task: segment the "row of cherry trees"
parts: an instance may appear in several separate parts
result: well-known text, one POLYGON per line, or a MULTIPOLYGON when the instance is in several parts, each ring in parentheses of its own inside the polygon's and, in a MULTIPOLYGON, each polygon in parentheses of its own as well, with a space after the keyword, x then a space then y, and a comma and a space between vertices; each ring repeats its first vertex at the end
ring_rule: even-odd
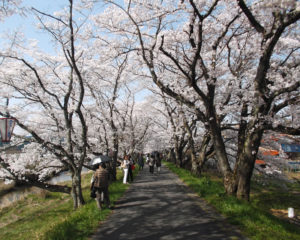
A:
POLYGON ((1 178, 72 194, 75 208, 85 203, 81 193, 81 168, 97 153, 113 154, 115 172, 117 158, 138 151, 150 152, 154 150, 173 149, 177 165, 184 166, 184 156, 189 154, 192 172, 200 175, 203 165, 209 159, 214 157, 223 176, 226 193, 249 200, 250 183, 259 144, 265 130, 275 130, 299 135, 299 123, 295 116, 299 115, 299 23, 299 2, 290 0, 268 3, 264 1, 229 1, 225 0, 195 1, 144 1, 140 0, 124 1, 110 1, 68 0, 64 9, 53 14, 33 8, 26 13, 35 15, 38 28, 53 39, 53 52, 41 51, 36 41, 23 39, 22 33, 16 33, 1 50, 1 95, 3 99, 10 99, 9 106, 2 105, 1 115, 8 113, 17 119, 17 125, 26 132, 12 138, 15 144, 22 142, 25 136, 30 134, 29 142, 21 155, 1 155, 1 178), (72 173, 72 187, 52 186, 44 181, 51 172, 67 169, 72 173), (136 96, 139 91, 146 88, 153 92, 142 101, 137 101, 136 96), (103 2, 101 13, 93 11, 103 2))
MULTIPOLYGON (((146 76, 166 95, 177 102, 177 113, 182 115, 189 145, 192 151, 193 168, 200 166, 209 151, 207 142, 212 142, 214 155, 218 162, 219 168, 223 175, 225 191, 240 198, 249 200, 251 178, 260 142, 265 130, 277 130, 293 134, 299 134, 299 123, 292 125, 290 120, 282 117, 283 113, 292 109, 299 113, 299 22, 300 15, 299 2, 291 0, 281 1, 228 1, 224 0, 198 1, 126 1, 123 5, 116 1, 107 1, 111 6, 96 19, 99 26, 104 26, 113 34, 119 35, 119 40, 127 42, 126 48, 136 52, 136 66, 143 65, 139 69, 141 76, 146 76), (198 121, 204 130, 201 146, 202 151, 200 159, 196 159, 195 140, 192 136, 193 121, 198 121), (236 149, 229 149, 226 134, 235 139, 236 149), (233 158, 234 165, 230 164, 233 158)), ((181 136, 177 133, 175 139, 181 136)), ((176 145, 181 140, 176 140, 176 145)))
POLYGON ((116 165, 117 157, 134 151, 142 144, 148 128, 150 120, 143 115, 137 116, 139 109, 135 102, 135 90, 129 87, 136 79, 128 75, 129 67, 127 54, 120 54, 117 48, 96 32, 90 37, 90 5, 86 5, 84 1, 74 1, 70 0, 65 2, 67 7, 53 14, 43 12, 34 8, 26 9, 27 14, 35 14, 38 28, 52 39, 53 45, 53 52, 41 51, 36 41, 23 39, 21 33, 16 33, 1 53, 1 83, 3 87, 1 91, 3 99, 9 99, 9 105, 2 106, 1 115, 8 115, 16 119, 18 128, 23 130, 16 133, 12 143, 18 145, 27 143, 21 154, 7 154, 3 151, 0 158, 2 179, 11 180, 24 185, 40 187, 52 191, 57 191, 72 194, 75 209, 84 203, 81 187, 81 173, 83 166, 88 166, 89 161, 98 154, 113 154, 113 171, 116 172, 116 165), (53 185, 47 182, 49 176, 62 170, 69 170, 73 179, 71 188, 65 186, 53 185))

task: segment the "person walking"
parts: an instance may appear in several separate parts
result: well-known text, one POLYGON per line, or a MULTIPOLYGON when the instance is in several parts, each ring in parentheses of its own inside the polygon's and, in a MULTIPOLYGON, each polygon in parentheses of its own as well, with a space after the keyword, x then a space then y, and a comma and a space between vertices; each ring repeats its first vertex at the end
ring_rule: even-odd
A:
POLYGON ((109 207, 107 208, 111 208, 110 204, 109 191, 109 172, 104 168, 106 168, 105 163, 100 163, 92 178, 92 184, 91 188, 94 188, 96 192, 96 197, 97 207, 101 210, 103 206, 102 205, 102 196, 103 194, 103 199, 106 204, 109 207))
POLYGON ((146 158, 146 163, 149 164, 150 159, 150 155, 151 154, 147 153, 146 158))
POLYGON ((123 177, 123 184, 128 184, 127 180, 128 176, 129 163, 129 159, 128 155, 125 155, 124 159, 121 165, 121 166, 123 169, 124 174, 123 177))
POLYGON ((139 153, 138 160, 139 170, 143 170, 144 164, 144 159, 142 153, 139 153))
POLYGON ((130 182, 133 182, 133 167, 134 163, 132 158, 129 154, 129 160, 128 175, 128 181, 129 183, 129 179, 130 177, 130 182))
POLYGON ((153 154, 151 154, 149 160, 149 164, 148 162, 149 166, 149 171, 151 174, 155 174, 154 173, 155 159, 153 154))
POLYGON ((161 168, 161 155, 157 152, 155 155, 155 161, 157 169, 157 173, 160 174, 161 168))

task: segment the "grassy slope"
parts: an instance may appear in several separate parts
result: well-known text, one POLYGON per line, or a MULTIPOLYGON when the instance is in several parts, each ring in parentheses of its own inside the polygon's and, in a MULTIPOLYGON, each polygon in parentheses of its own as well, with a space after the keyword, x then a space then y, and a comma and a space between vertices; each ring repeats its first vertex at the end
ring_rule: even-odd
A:
MULTIPOLYGON (((101 212, 97 209, 95 200, 89 197, 90 190, 89 189, 91 176, 92 172, 88 174, 84 175, 82 183, 84 197, 86 201, 86 205, 74 212, 72 202, 69 195, 58 193, 47 193, 44 197, 33 195, 28 196, 25 200, 20 201, 9 207, 5 208, 0 211, 0 239, 12 240, 25 239, 85 239, 95 231, 100 221, 102 221, 110 214, 111 210, 107 209, 102 210, 101 212)), ((111 202, 114 202, 121 197, 128 187, 129 186, 121 183, 122 173, 118 172, 117 181, 110 185, 110 196, 111 202)))
MULTIPOLYGON (((83 177, 83 193, 86 200, 87 204, 78 210, 73 212, 72 206, 72 202, 67 194, 53 193, 47 193, 44 197, 33 195, 29 196, 23 201, 17 203, 0 211, 0 239, 15 240, 22 239, 87 239, 95 230, 101 221, 103 221, 111 212, 108 208, 100 212, 97 208, 94 199, 89 198, 89 183, 91 174, 88 174, 83 177)), ((238 200, 234 198, 225 196, 220 178, 206 176, 199 178, 193 177, 188 171, 177 168, 172 164, 166 163, 170 169, 179 175, 183 181, 208 202, 214 206, 220 212, 226 216, 231 223, 238 225, 241 230, 251 239, 293 240, 300 239, 300 227, 296 226, 285 221, 277 218, 270 214, 272 209, 286 209, 291 206, 299 210, 300 206, 299 196, 295 195, 295 191, 299 193, 299 185, 289 186, 292 191, 284 191, 276 185, 272 185, 264 186, 256 184, 252 185, 251 204, 238 200)), ((118 181, 110 185, 110 195, 112 202, 120 198, 128 187, 128 185, 123 185, 121 180, 122 176, 122 172, 118 172, 118 181)))
MULTIPOLYGON (((186 170, 177 168, 176 166, 170 163, 164 163, 174 172, 190 187, 200 196, 215 207, 219 212, 226 216, 229 221, 230 222, 238 226, 246 236, 253 240, 288 240, 296 240, 300 239, 300 227, 278 218, 271 214, 271 209, 286 209, 292 205, 295 209, 300 209, 299 195, 279 188, 278 185, 272 185, 264 186, 252 183, 253 184, 250 203, 238 200, 235 198, 226 196, 220 179, 205 176, 201 178, 194 177, 186 170)), ((299 185, 294 185, 289 188, 299 193, 299 185)))

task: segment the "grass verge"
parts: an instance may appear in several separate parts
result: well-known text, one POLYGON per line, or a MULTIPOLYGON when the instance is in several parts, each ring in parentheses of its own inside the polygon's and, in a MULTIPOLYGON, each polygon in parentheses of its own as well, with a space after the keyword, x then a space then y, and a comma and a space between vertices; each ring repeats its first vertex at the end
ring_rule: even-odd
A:
POLYGON ((276 185, 272 185, 272 182, 267 186, 256 183, 252 183, 251 201, 250 203, 225 195, 225 193, 221 180, 213 176, 206 175, 200 178, 191 175, 189 171, 177 167, 173 164, 168 162, 163 162, 169 169, 175 173, 195 192, 202 198, 206 200, 210 204, 215 207, 217 211, 223 214, 227 219, 231 223, 238 226, 241 231, 248 237, 253 240, 300 240, 300 228, 298 225, 292 224, 283 219, 278 218, 272 214, 272 210, 277 209, 286 209, 290 206, 294 206, 295 209, 300 209, 299 195, 297 195, 300 191, 299 184, 296 184, 288 186, 293 192, 286 189, 282 189, 276 185))
MULTIPOLYGON (((87 239, 96 229, 101 221, 105 220, 112 211, 108 209, 98 210, 96 204, 95 200, 90 198, 90 181, 92 173, 89 173, 82 176, 82 183, 83 193, 86 204, 82 207, 74 211, 72 201, 69 195, 60 193, 52 193, 48 192, 43 196, 31 195, 27 196, 24 200, 17 202, 10 206, 0 210, 0 239, 13 240, 35 239, 50 240, 87 239)), ((110 199, 112 203, 116 202, 124 193, 129 186, 122 183, 123 174, 119 170, 117 176, 117 181, 112 183, 109 188, 110 194, 110 199)), ((137 175, 137 169, 133 173, 137 175)))

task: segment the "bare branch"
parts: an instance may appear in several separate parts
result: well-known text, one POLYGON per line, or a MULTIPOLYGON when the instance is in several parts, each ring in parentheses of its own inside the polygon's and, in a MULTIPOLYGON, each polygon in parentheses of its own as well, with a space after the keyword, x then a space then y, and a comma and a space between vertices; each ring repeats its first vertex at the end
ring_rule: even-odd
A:
POLYGON ((264 27, 262 26, 261 25, 255 18, 249 8, 247 7, 245 2, 243 1, 245 0, 237 0, 238 4, 239 5, 241 9, 247 17, 251 24, 256 30, 256 31, 260 33, 264 33, 265 31, 264 27))

